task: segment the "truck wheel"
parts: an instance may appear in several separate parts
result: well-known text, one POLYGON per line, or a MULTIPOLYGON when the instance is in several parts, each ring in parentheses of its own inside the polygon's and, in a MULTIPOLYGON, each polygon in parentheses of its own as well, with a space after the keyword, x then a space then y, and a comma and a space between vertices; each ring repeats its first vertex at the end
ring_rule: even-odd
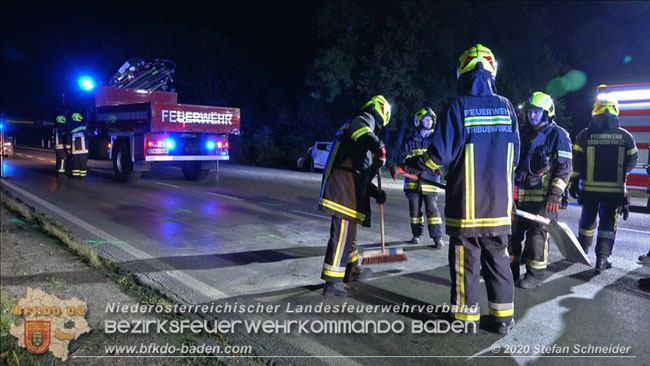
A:
POLYGON ((187 180, 192 181, 202 181, 208 177, 209 170, 201 170, 201 161, 192 161, 190 162, 185 162, 181 168, 184 176, 187 180))
POLYGON ((138 181, 142 173, 138 171, 133 171, 133 163, 131 160, 129 149, 125 143, 122 142, 117 144, 113 150, 113 164, 115 176, 118 181, 122 183, 134 183, 138 181))

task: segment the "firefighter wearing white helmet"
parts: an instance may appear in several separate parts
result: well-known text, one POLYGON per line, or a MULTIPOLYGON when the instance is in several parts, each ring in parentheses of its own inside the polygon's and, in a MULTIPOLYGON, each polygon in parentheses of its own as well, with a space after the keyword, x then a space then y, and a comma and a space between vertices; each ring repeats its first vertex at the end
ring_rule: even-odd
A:
POLYGON ((629 194, 626 189, 626 177, 637 163, 638 153, 633 136, 627 131, 619 126, 619 106, 617 101, 606 98, 602 98, 595 101, 592 113, 592 120, 589 126, 578 134, 573 149, 573 171, 569 188, 570 194, 583 206, 579 226, 579 241, 587 255, 596 235, 596 269, 598 273, 612 267, 610 257, 615 241, 618 213, 626 220, 628 215, 629 194), (596 219, 599 214, 600 220, 597 227, 596 219))
POLYGON ((379 170, 386 163, 386 149, 384 144, 378 137, 379 131, 389 123, 391 115, 391 106, 383 96, 375 95, 363 106, 359 115, 344 124, 339 130, 334 138, 323 175, 321 194, 318 209, 332 216, 329 240, 322 270, 321 278, 326 281, 323 294, 329 296, 351 296, 356 294, 356 290, 345 285, 344 282, 352 282, 371 275, 367 268, 362 271, 359 262, 359 254, 356 247, 357 223, 370 228, 370 197, 374 197, 382 205, 386 199, 386 193, 371 182, 379 170))
MULTIPOLYGON (((424 225, 424 219, 421 206, 425 207, 428 232, 433 242, 433 249, 442 249, 443 245, 442 238, 442 220, 437 205, 439 188, 425 181, 440 182, 441 170, 436 170, 407 168, 407 172, 419 176, 419 180, 405 178, 403 188, 409 203, 409 212, 412 236, 410 244, 420 244, 424 225), (424 178, 425 182, 420 179, 424 178)), ((438 118, 431 108, 427 107, 420 110, 415 114, 414 123, 416 129, 412 135, 404 141, 401 151, 401 155, 405 159, 421 155, 426 152, 431 140, 438 118)))
MULTIPOLYGON (((555 107, 551 96, 542 92, 533 92, 526 104, 526 122, 521 131, 521 149, 524 159, 516 171, 516 183, 518 190, 517 209, 549 218, 557 219, 561 198, 569 180, 572 168, 571 142, 568 132, 555 123, 555 107)), ((522 242, 526 237, 525 252, 526 275, 518 283, 519 287, 528 289, 537 287, 544 279, 548 263, 549 241, 548 231, 543 225, 515 217, 513 225, 513 234, 510 246, 511 268, 515 282, 519 280, 522 249, 522 242)))
POLYGON ((516 112, 509 100, 496 94, 495 79, 498 64, 489 48, 477 43, 465 51, 459 58, 457 71, 459 97, 451 101, 439 116, 440 120, 433 134, 432 141, 426 152, 420 156, 406 159, 406 166, 417 168, 435 170, 446 167, 445 216, 446 233, 450 236, 449 249, 452 315, 453 319, 477 324, 481 318, 479 305, 481 262, 488 296, 489 322, 488 329, 503 334, 507 333, 514 325, 514 288, 507 251, 507 236, 511 234, 511 220, 513 201, 513 177, 519 154, 519 138, 516 112))

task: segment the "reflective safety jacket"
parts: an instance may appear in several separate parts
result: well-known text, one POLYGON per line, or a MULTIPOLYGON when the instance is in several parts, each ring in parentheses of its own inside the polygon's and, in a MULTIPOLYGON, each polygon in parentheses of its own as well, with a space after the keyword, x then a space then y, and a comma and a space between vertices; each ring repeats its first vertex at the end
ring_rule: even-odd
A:
POLYGON ((370 227, 370 201, 369 188, 376 172, 372 171, 373 153, 385 146, 377 136, 381 129, 381 119, 369 112, 363 112, 362 114, 347 122, 340 128, 333 141, 323 175, 321 194, 319 202, 319 210, 346 220, 362 223, 366 227, 370 227))
POLYGON ((522 130, 522 152, 527 154, 525 163, 519 164, 517 169, 516 180, 518 188, 519 202, 524 203, 544 203, 549 195, 559 200, 568 184, 572 169, 572 150, 570 137, 567 131, 553 122, 542 125, 537 130, 528 124, 526 128, 522 130), (541 150, 544 155, 549 157, 550 169, 542 176, 531 174, 528 170, 528 163, 535 152, 541 150))
POLYGON ((71 149, 71 154, 88 154, 88 149, 89 131, 85 125, 81 123, 74 123, 74 121, 71 125, 69 130, 66 135, 67 143, 71 149))
POLYGON ((432 141, 426 153, 419 159, 419 163, 433 170, 443 167, 447 168, 447 181, 445 213, 446 232, 451 236, 464 237, 487 237, 511 234, 511 218, 513 202, 513 185, 514 171, 519 159, 519 136, 516 112, 507 98, 497 95, 493 77, 485 70, 477 70, 460 76, 458 84, 459 97, 449 103, 445 109, 434 133, 432 141))
POLYGON ((55 150, 70 149, 70 144, 66 142, 66 136, 67 128, 66 123, 57 123, 55 128, 53 130, 53 135, 55 142, 55 150))
MULTIPOLYGON (((431 134, 427 137, 422 137, 419 129, 416 129, 413 135, 403 143, 401 153, 405 160, 406 159, 424 154, 431 142, 433 134, 431 134)), ((440 189, 430 184, 423 183, 419 181, 405 178, 403 188, 405 192, 413 191, 425 194, 438 193, 440 189)), ((437 175, 438 170, 434 171, 427 168, 425 169, 418 169, 407 167, 407 172, 430 181, 440 182, 440 175, 437 175)))
POLYGON ((626 181, 627 175, 634 167, 638 160, 638 153, 633 136, 627 131, 619 126, 618 117, 609 115, 607 120, 602 127, 592 122, 590 126, 579 133, 573 146, 573 169, 572 178, 579 177, 580 181, 581 198, 593 197, 602 198, 623 198, 626 191, 626 181))

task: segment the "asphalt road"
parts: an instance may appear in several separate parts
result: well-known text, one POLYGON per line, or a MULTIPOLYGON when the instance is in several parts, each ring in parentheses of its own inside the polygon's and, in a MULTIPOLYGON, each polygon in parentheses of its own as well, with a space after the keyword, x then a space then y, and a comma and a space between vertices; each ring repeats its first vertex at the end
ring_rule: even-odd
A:
MULTIPOLYGON (((111 162, 90 161, 88 178, 84 181, 54 177, 54 153, 16 147, 14 158, 6 161, 2 188, 68 227, 76 237, 125 270, 135 273, 141 281, 181 303, 192 304, 243 304, 279 306, 278 310, 255 312, 223 312, 212 314, 220 320, 305 320, 314 323, 324 320, 383 320, 407 325, 403 331, 394 329, 384 334, 326 334, 283 329, 253 334, 242 329, 228 336, 235 342, 252 345, 257 354, 266 356, 281 364, 424 364, 473 362, 483 364, 650 364, 648 345, 650 338, 650 294, 637 288, 637 279, 650 276, 650 268, 640 265, 636 258, 650 248, 650 215, 634 212, 627 221, 619 221, 613 268, 599 275, 587 266, 562 261, 558 250, 552 244, 550 254, 550 277, 536 290, 515 289, 516 329, 504 337, 481 330, 475 335, 414 333, 413 322, 436 320, 440 314, 418 310, 402 313, 378 310, 333 314, 317 309, 300 315, 288 310, 301 305, 335 304, 372 305, 423 305, 448 303, 450 285, 447 252, 403 243, 411 237, 407 204, 399 183, 387 182, 386 226, 387 242, 393 246, 405 246, 409 261, 372 266, 374 277, 356 285, 361 295, 352 299, 323 298, 320 275, 331 219, 316 210, 321 174, 296 172, 222 164, 217 181, 198 183, 185 181, 179 169, 162 168, 143 174, 143 180, 133 185, 118 184, 112 177, 111 162), (582 352, 588 345, 630 347, 626 353, 582 352)), ((361 251, 379 246, 378 209, 373 209, 373 227, 359 229, 358 241, 361 251)), ((576 232, 580 208, 573 202, 559 217, 576 232)), ((482 311, 487 313, 487 299, 483 288, 482 311)), ((444 196, 438 202, 443 211, 444 196)), ((593 248, 589 258, 595 263, 593 248)))

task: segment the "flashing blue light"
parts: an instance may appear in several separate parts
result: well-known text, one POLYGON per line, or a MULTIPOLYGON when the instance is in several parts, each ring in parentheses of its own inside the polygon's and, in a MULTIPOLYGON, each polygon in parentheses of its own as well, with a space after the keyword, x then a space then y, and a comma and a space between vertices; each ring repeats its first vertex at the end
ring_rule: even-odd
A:
POLYGON ((93 78, 89 76, 83 76, 79 78, 79 85, 82 90, 89 91, 93 90, 95 87, 95 83, 93 78))
POLYGON ((208 141, 206 144, 207 149, 210 150, 214 150, 216 146, 215 142, 213 141, 208 141))
POLYGON ((164 144, 167 149, 172 150, 175 148, 175 142, 172 138, 164 140, 164 144))

